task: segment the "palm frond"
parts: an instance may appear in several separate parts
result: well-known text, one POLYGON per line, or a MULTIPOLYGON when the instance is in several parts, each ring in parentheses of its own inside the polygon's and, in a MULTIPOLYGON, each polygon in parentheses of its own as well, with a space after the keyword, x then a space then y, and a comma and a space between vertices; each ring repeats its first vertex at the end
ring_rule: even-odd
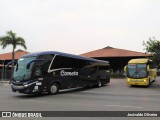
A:
POLYGON ((17 43, 15 47, 16 49, 17 46, 21 46, 25 49, 27 49, 27 46, 23 43, 17 43))
POLYGON ((12 45, 12 39, 8 36, 4 36, 0 37, 0 44, 4 50, 5 47, 6 48, 7 45, 12 45))
POLYGON ((14 40, 15 38, 16 40, 16 33, 13 33, 11 30, 7 32, 7 35, 14 40))
POLYGON ((7 47, 8 45, 12 45, 13 47, 13 51, 16 47, 17 46, 21 46, 26 49, 27 49, 26 45, 25 44, 25 40, 21 37, 16 37, 16 33, 13 33, 11 30, 7 32, 6 35, 7 36, 1 36, 0 39, 0 45, 1 45, 3 49, 7 47))

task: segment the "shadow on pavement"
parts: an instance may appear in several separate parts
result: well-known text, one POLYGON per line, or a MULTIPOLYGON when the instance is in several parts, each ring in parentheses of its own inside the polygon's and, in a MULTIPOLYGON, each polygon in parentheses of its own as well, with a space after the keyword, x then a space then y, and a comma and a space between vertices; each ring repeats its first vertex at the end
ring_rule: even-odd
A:
MULTIPOLYGON (((61 91, 57 94, 56 93, 56 96, 59 95, 63 94, 67 94, 71 93, 84 91, 92 89, 100 89, 95 87, 90 87, 88 88, 75 88, 63 90, 59 90, 61 91)), ((45 93, 33 94, 19 94, 19 92, 17 96, 14 97, 21 98, 35 98, 47 96, 55 96, 55 95, 49 95, 46 91, 45 93)), ((101 87, 107 86, 108 85, 105 85, 101 87)))

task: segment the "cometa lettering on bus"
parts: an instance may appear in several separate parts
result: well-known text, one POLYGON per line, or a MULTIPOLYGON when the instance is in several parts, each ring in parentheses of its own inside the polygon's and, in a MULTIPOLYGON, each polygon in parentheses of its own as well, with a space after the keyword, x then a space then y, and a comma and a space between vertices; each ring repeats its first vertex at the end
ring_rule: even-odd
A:
POLYGON ((67 72, 63 70, 60 72, 61 76, 78 76, 78 72, 74 71, 75 72, 67 72))

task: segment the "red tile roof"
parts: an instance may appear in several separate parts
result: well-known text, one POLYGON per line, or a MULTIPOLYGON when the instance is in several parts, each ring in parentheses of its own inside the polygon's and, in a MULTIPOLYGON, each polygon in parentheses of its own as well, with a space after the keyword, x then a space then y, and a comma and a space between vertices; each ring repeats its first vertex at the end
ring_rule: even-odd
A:
MULTIPOLYGON (((12 60, 12 52, 8 53, 0 54, 0 60, 12 60)), ((19 59, 22 55, 28 54, 29 52, 21 50, 17 50, 16 52, 15 50, 15 59, 19 59)))
POLYGON ((122 49, 114 48, 107 46, 109 47, 106 47, 102 49, 100 49, 93 51, 82 54, 80 55, 82 56, 95 58, 102 57, 141 57, 150 56, 149 54, 145 54, 145 53, 133 51, 127 50, 122 49))

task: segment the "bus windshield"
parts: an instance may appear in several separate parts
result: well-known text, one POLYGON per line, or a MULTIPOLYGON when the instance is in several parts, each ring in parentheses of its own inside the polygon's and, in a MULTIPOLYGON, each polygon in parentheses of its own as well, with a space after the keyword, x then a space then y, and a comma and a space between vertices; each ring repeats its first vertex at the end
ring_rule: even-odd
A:
POLYGON ((128 64, 128 68, 127 72, 128 70, 127 74, 128 72, 127 76, 133 78, 146 78, 147 76, 147 71, 146 64, 128 64))
POLYGON ((31 74, 33 65, 33 62, 28 70, 27 68, 28 67, 26 67, 29 62, 36 59, 36 57, 25 57, 27 58, 23 57, 25 58, 20 58, 17 62, 17 63, 15 67, 13 76, 13 80, 19 81, 26 80, 30 78, 31 78, 31 74))

